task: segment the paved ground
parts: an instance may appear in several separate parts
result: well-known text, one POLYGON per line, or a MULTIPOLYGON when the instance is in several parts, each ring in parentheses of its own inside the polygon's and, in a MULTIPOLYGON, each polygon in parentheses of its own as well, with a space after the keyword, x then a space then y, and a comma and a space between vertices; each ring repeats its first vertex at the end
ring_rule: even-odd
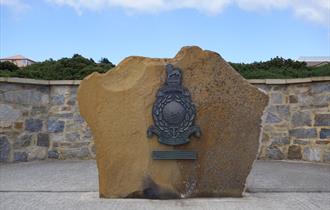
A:
POLYGON ((98 194, 97 171, 95 161, 37 161, 27 163, 5 164, 0 164, 0 209, 101 209, 123 209, 127 210, 132 209, 136 210, 141 209, 181 209, 193 210, 198 209, 307 209, 330 209, 330 165, 324 164, 316 164, 291 162, 273 161, 257 161, 247 181, 247 192, 243 198, 194 199, 182 200, 169 200, 163 201, 155 200, 133 199, 99 199, 98 194))

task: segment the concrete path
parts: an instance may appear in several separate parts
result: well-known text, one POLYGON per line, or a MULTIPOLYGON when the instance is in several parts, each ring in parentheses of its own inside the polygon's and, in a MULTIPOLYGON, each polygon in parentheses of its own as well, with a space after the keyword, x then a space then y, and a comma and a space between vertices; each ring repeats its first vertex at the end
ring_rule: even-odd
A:
POLYGON ((98 199, 98 189, 97 170, 95 161, 36 161, 34 162, 7 164, 0 164, 0 209, 97 209, 123 209, 127 210, 132 209, 136 210, 141 209, 185 209, 189 210, 202 209, 315 209, 330 209, 330 164, 316 164, 296 162, 268 161, 256 161, 252 171, 247 181, 247 192, 243 198, 222 198, 204 199, 170 200, 119 199, 98 199))

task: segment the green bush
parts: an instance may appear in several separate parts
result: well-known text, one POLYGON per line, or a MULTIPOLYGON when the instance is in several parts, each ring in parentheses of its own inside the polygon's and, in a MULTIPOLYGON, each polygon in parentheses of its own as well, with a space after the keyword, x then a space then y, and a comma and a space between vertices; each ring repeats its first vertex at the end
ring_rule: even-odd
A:
POLYGON ((234 69, 236 69, 244 78, 249 79, 280 79, 299 78, 321 76, 330 76, 330 64, 328 64, 316 67, 307 67, 305 62, 294 61, 290 59, 284 59, 279 57, 275 57, 269 61, 263 62, 255 62, 250 64, 238 63, 230 63, 234 69))
POLYGON ((4 72, 6 71, 11 72, 15 71, 19 69, 19 67, 15 65, 15 64, 8 61, 3 61, 5 62, 0 62, 0 72, 4 72))
MULTIPOLYGON (((51 80, 78 80, 82 79, 93 72, 98 72, 103 73, 113 68, 115 66, 106 58, 101 58, 98 64, 94 60, 85 58, 79 54, 75 54, 70 58, 63 58, 56 61, 52 59, 46 60, 20 69, 16 65, 9 62, 0 62, 0 77, 16 77, 51 80)), ((245 79, 280 79, 299 78, 321 76, 330 76, 330 64, 317 67, 307 67, 305 63, 277 57, 268 61, 262 62, 255 62, 250 64, 238 63, 230 63, 234 69, 236 69, 245 79)))
POLYGON ((95 63, 92 59, 88 59, 78 54, 74 54, 72 58, 63 58, 56 61, 51 59, 41 62, 33 64, 23 68, 12 71, 5 70, 0 69, 0 77, 12 77, 31 78, 35 79, 56 80, 78 80, 82 79, 93 72, 98 72, 103 73, 109 70, 115 66, 112 63, 106 59, 108 61, 105 63, 95 63))

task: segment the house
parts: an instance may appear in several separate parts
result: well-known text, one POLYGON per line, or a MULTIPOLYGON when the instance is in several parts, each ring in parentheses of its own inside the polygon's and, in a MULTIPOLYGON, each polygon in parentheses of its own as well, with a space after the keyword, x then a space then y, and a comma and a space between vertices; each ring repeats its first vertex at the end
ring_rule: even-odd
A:
POLYGON ((21 55, 16 55, 14 56, 3 58, 0 59, 0 62, 3 62, 8 61, 13 63, 19 67, 24 67, 30 65, 34 63, 36 63, 36 62, 32 60, 21 55))
POLYGON ((299 56, 298 61, 303 62, 305 62, 306 63, 308 67, 315 67, 324 65, 329 64, 330 64, 330 57, 315 56, 312 56, 308 57, 300 57, 299 56))

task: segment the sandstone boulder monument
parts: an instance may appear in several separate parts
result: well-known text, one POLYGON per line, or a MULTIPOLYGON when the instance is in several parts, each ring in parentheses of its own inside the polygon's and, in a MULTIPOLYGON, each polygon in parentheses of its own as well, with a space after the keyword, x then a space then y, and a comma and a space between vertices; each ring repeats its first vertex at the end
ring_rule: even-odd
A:
POLYGON ((100 197, 107 198, 153 198, 158 199, 204 197, 241 197, 244 190, 246 179, 257 156, 261 126, 261 118, 268 101, 268 96, 251 85, 236 72, 219 54, 193 46, 194 47, 183 47, 174 58, 164 59, 133 56, 125 59, 112 70, 104 74, 94 73, 85 78, 81 83, 78 92, 78 100, 80 112, 91 128, 96 148, 96 157, 99 175, 99 189, 100 197), (181 143, 176 145, 175 139, 167 137, 156 127, 164 120, 187 125, 182 128, 181 143), (182 94, 173 100, 173 96, 163 97, 165 93, 169 93, 166 89, 178 91, 182 94), (163 156, 155 153, 164 151, 171 152, 174 157, 163 156), (161 109, 164 114, 160 116, 155 107, 161 109))

